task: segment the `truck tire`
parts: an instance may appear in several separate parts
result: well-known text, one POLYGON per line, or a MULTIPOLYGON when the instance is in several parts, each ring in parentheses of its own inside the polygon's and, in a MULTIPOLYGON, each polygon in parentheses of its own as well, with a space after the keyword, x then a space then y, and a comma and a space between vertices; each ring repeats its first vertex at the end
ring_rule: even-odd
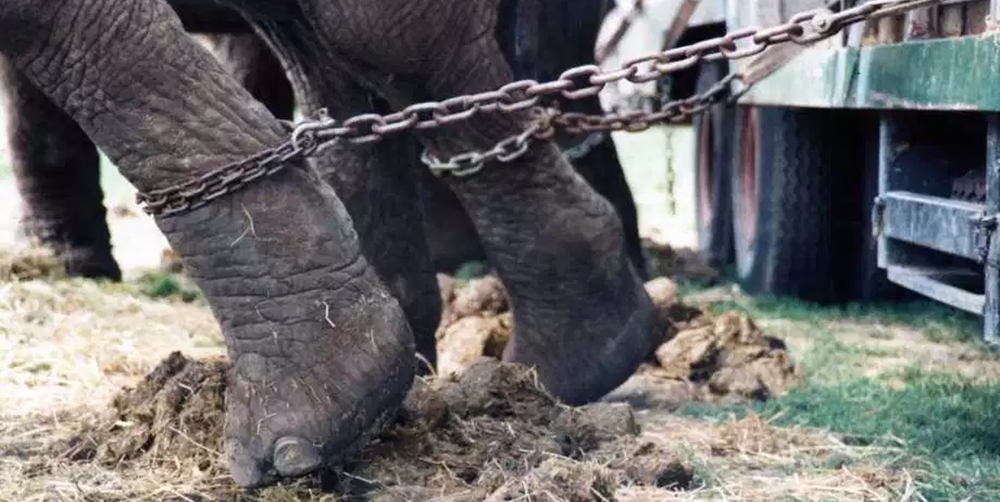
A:
POLYGON ((834 133, 836 128, 823 110, 764 107, 737 107, 732 172, 732 207, 736 271, 739 282, 749 294, 793 297, 817 303, 834 303, 838 301, 841 264, 837 260, 833 202, 835 169, 837 165, 837 137, 834 133))
MULTIPOLYGON (((730 184, 731 178, 732 135, 735 107, 724 104, 718 104, 707 111, 693 117, 692 123, 695 134, 695 216, 699 250, 704 259, 713 266, 725 266, 731 264, 734 258, 730 184)), ((704 62, 699 71, 695 87, 695 93, 703 93, 727 74, 728 61, 704 62)))

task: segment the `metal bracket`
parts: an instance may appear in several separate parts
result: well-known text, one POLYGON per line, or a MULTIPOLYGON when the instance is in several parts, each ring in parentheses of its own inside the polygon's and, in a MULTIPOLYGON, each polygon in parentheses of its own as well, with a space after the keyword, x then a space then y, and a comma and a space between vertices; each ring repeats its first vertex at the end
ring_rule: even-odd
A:
POLYGON ((998 220, 1000 216, 996 214, 988 215, 984 213, 972 218, 972 221, 975 226, 973 234, 974 244, 979 256, 979 263, 983 263, 990 267, 996 267, 997 264, 988 263, 989 249, 993 235, 998 227, 998 220))
POLYGON ((870 216, 871 220, 871 230, 873 239, 877 239, 881 237, 883 230, 885 203, 884 197, 878 196, 874 197, 874 198, 870 216))

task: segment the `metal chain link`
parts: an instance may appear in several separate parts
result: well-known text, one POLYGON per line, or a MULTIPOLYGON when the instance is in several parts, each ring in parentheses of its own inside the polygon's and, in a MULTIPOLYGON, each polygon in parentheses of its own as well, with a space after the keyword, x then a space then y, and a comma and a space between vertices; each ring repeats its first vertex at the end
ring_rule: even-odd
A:
MULTIPOLYGON (((555 80, 543 83, 532 80, 515 81, 496 90, 454 97, 443 101, 416 103, 394 113, 383 115, 372 113, 355 116, 341 122, 329 118, 323 110, 316 119, 298 122, 290 141, 239 162, 225 166, 178 185, 138 194, 137 199, 147 213, 162 217, 197 208, 219 197, 231 193, 260 178, 277 172, 290 163, 312 156, 338 141, 360 144, 377 142, 387 135, 406 131, 431 129, 468 120, 482 113, 510 113, 542 107, 542 99, 560 97, 572 100, 595 96, 608 84, 624 80, 634 83, 649 82, 707 61, 742 59, 759 54, 772 45, 784 43, 809 44, 836 34, 846 26, 891 15, 938 3, 943 0, 870 0, 863 4, 835 13, 825 9, 816 9, 794 15, 788 22, 767 28, 746 28, 687 46, 678 47, 631 60, 618 69, 605 72, 594 64, 567 69, 555 80), (737 42, 750 41, 749 47, 739 48, 737 42), (653 63, 647 71, 639 67, 646 63, 653 63)), ((566 113, 550 108, 533 119, 534 136, 543 139, 551 136, 555 127, 571 133, 623 130, 636 133, 658 123, 674 122, 703 111, 728 97, 730 84, 743 78, 739 73, 731 73, 705 93, 669 103, 652 113, 630 112, 606 116, 566 113)), ((439 172, 470 174, 480 169, 469 170, 476 161, 483 161, 517 158, 530 143, 523 133, 504 140, 488 152, 466 152, 442 163, 428 155, 423 158, 439 167, 439 172)), ((747 90, 745 86, 727 99, 733 101, 747 90)))
POLYGON ((435 175, 442 176, 450 175, 460 177, 469 176, 479 172, 490 161, 510 162, 524 155, 528 150, 531 142, 543 126, 543 122, 536 122, 519 134, 511 136, 497 143, 493 148, 484 152, 472 151, 456 155, 446 161, 442 161, 425 149, 421 156, 421 160, 435 175))
POLYGON ((595 148, 608 139, 607 133, 603 132, 594 132, 585 137, 583 141, 573 146, 562 151, 563 157, 568 161, 572 162, 587 156, 595 148))

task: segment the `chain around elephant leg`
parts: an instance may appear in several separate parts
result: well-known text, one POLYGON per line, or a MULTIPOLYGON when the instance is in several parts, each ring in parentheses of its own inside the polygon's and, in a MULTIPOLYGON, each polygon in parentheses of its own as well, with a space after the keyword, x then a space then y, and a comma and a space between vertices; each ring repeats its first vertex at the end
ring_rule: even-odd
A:
MULTIPOLYGON (((576 173, 551 141, 536 141, 523 154, 507 163, 497 163, 473 177, 445 177, 473 220, 488 256, 512 298, 515 334, 504 355, 505 359, 534 366, 550 391, 567 403, 576 404, 596 400, 626 380, 653 348, 651 303, 626 256, 622 224, 613 207, 576 173)), ((494 40, 484 40, 464 48, 455 63, 427 83, 434 97, 478 92, 510 81, 510 70, 494 40)), ((484 115, 481 119, 449 126, 446 132, 431 131, 422 136, 429 150, 442 157, 477 149, 486 149, 522 131, 532 116, 522 113, 484 115)))

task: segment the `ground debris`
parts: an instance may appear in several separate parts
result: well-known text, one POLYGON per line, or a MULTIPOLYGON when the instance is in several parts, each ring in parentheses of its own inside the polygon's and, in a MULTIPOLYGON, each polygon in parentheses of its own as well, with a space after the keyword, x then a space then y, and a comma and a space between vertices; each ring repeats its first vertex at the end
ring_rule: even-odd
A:
MULTIPOLYGON (((680 300, 676 284, 664 276, 646 282, 645 288, 653 302, 657 319, 654 328, 660 339, 658 347, 648 358, 640 372, 657 378, 676 402, 764 400, 780 394, 804 381, 801 369, 791 359, 781 340, 765 336, 750 318, 737 312, 716 315, 689 306, 680 300)), ((447 276, 439 276, 445 313, 437 335, 439 371, 442 375, 457 375, 484 356, 499 359, 511 337, 514 324, 504 288, 497 278, 488 276, 462 284, 447 276)))
MULTIPOLYGON (((459 376, 416 380, 392 426, 381 432, 345 462, 335 480, 323 482, 340 500, 427 500, 458 502, 466 500, 516 500, 526 495, 551 494, 557 500, 597 502, 615 500, 614 491, 620 485, 685 488, 694 474, 666 450, 643 446, 638 437, 640 431, 629 405, 604 403, 577 408, 561 405, 540 386, 532 369, 483 357, 459 376)), ((221 358, 197 361, 173 352, 136 387, 125 389, 114 399, 112 413, 74 439, 69 457, 114 469, 132 465, 145 469, 170 468, 216 480, 215 500, 232 500, 223 495, 234 492, 234 486, 217 484, 228 472, 223 458, 224 388, 228 364, 221 358)), ((286 490, 317 490, 317 483, 296 485, 286 490)))
POLYGON ((42 279, 60 279, 65 277, 65 268, 53 251, 39 244, 33 243, 0 250, 0 282, 21 281, 26 281, 42 279))
POLYGON ((112 466, 125 461, 145 459, 155 462, 183 461, 193 466, 195 471, 221 473, 220 455, 223 450, 221 430, 225 419, 225 393, 227 362, 224 358, 192 360, 175 351, 165 359, 134 388, 124 390, 113 399, 111 414, 101 426, 95 427, 78 436, 69 457, 76 459, 92 459, 101 465, 112 466))
POLYGON ((782 341, 764 335, 748 316, 735 312, 729 312, 716 317, 704 316, 691 322, 656 350, 657 367, 652 370, 653 374, 664 379, 695 383, 694 390, 702 391, 703 397, 712 400, 727 398, 766 400, 802 383, 804 378, 800 367, 792 361, 782 341))
POLYGON ((722 278, 721 274, 701 257, 699 251, 689 248, 676 248, 668 244, 659 243, 645 237, 642 241, 643 253, 647 262, 647 267, 651 276, 665 276, 677 281, 711 285, 718 283, 722 278))

